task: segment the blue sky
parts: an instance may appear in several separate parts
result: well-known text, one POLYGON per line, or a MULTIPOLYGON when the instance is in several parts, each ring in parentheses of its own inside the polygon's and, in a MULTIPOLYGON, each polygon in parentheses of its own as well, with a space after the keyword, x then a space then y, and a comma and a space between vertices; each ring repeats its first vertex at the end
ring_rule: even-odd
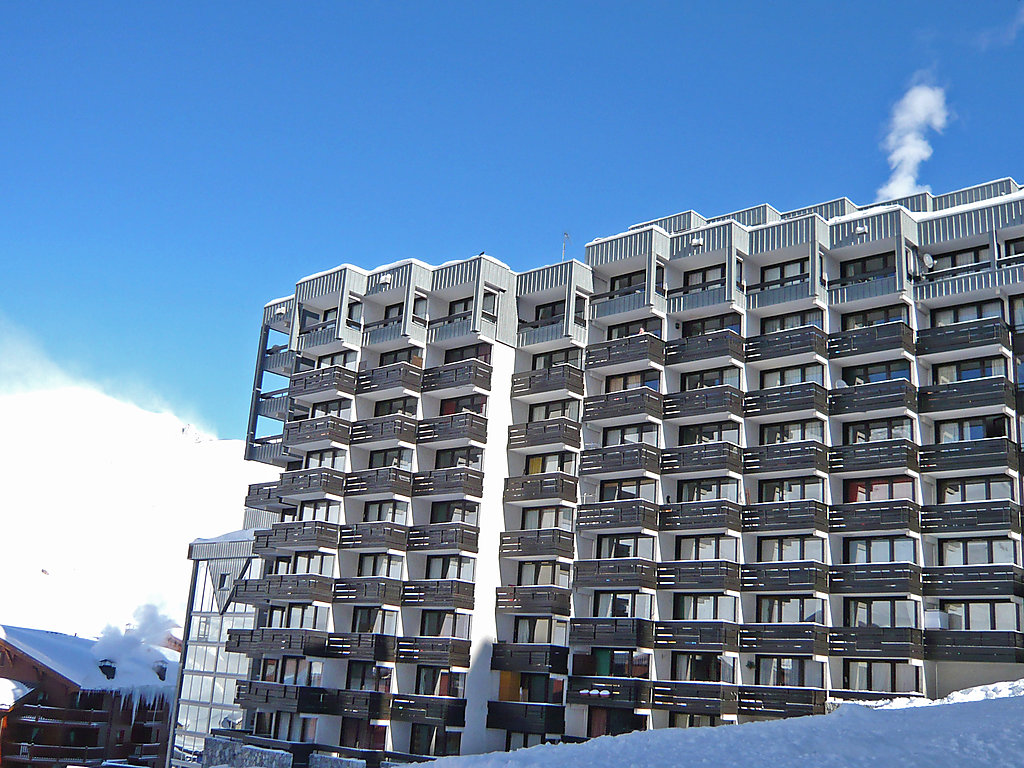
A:
POLYGON ((944 131, 927 134, 935 154, 920 166, 920 182, 939 192, 1006 175, 1024 180, 1024 2, 802 3, 426 3, 5 3, 0 14, 0 314, 33 336, 46 353, 119 395, 157 398, 224 437, 244 435, 261 306, 290 290, 299 277, 348 261, 368 266, 411 256, 433 263, 486 251, 519 269, 558 260, 563 230, 572 234, 571 254, 582 257, 584 242, 649 218, 691 208, 711 215, 766 201, 783 210, 844 195, 869 203, 889 174, 883 142, 893 106, 915 82, 941 88, 949 113, 944 131))

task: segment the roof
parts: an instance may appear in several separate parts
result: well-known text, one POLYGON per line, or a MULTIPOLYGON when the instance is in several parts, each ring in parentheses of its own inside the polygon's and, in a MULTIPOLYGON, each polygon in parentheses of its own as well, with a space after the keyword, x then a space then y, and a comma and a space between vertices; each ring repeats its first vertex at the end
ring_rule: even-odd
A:
POLYGON ((19 700, 32 691, 34 688, 20 681, 3 678, 0 678, 0 710, 8 710, 19 700))
POLYGON ((249 528, 229 532, 213 538, 198 538, 193 540, 192 544, 222 543, 230 542, 247 541, 253 540, 255 529, 249 528))

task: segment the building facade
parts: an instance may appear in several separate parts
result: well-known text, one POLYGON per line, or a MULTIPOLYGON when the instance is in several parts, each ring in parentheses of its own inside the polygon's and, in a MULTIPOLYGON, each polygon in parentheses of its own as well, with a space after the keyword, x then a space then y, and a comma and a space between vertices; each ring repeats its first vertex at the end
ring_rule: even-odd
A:
POLYGON ((236 688, 248 741, 268 746, 393 759, 486 751, 649 728, 696 726, 824 712, 829 699, 942 694, 963 686, 1023 676, 1017 329, 1024 330, 1024 191, 1008 178, 941 196, 921 195, 861 208, 844 198, 783 214, 767 204, 708 219, 690 210, 588 243, 585 262, 568 261, 518 274, 486 255, 433 268, 409 260, 368 272, 348 265, 307 278, 264 310, 248 440, 248 457, 280 466, 280 480, 250 487, 246 505, 275 515, 275 524, 255 533, 253 552, 264 560, 263 576, 236 583, 232 598, 258 611, 254 628, 228 630, 229 647, 252 658, 252 674, 236 688))

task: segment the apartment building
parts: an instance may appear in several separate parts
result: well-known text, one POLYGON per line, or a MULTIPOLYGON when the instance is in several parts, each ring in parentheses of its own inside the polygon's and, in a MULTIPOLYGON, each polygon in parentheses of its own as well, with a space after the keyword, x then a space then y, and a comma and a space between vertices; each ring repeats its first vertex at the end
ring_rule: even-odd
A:
POLYGON ((862 208, 843 198, 783 214, 767 204, 708 219, 691 210, 588 243, 585 262, 566 261, 519 274, 486 255, 433 268, 410 259, 368 272, 349 265, 307 278, 264 310, 248 440, 249 457, 280 466, 280 480, 250 487, 246 505, 275 515, 274 525, 256 532, 252 551, 263 559, 263 576, 236 583, 232 598, 257 609, 255 628, 228 631, 231 647, 253 659, 251 678, 236 685, 249 743, 291 750, 301 760, 312 751, 389 760, 497 750, 648 728, 701 726, 825 712, 829 700, 908 695, 937 696, 962 686, 1024 676, 1018 408, 1019 330, 1024 333, 1024 191, 1007 178, 936 197, 927 193, 862 208))

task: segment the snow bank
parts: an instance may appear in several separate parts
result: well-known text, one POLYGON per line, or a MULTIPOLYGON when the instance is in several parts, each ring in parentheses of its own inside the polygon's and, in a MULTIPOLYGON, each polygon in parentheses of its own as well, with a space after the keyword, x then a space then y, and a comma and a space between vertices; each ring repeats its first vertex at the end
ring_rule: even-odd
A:
POLYGON ((10 709, 13 704, 33 690, 33 688, 20 681, 0 678, 0 710, 5 710, 10 709))
POLYGON ((984 685, 953 692, 943 699, 933 700, 921 697, 907 697, 890 699, 865 704, 876 709, 898 709, 912 707, 927 707, 946 704, 954 704, 978 701, 997 698, 1008 698, 1024 696, 1024 680, 1017 680, 984 685))

